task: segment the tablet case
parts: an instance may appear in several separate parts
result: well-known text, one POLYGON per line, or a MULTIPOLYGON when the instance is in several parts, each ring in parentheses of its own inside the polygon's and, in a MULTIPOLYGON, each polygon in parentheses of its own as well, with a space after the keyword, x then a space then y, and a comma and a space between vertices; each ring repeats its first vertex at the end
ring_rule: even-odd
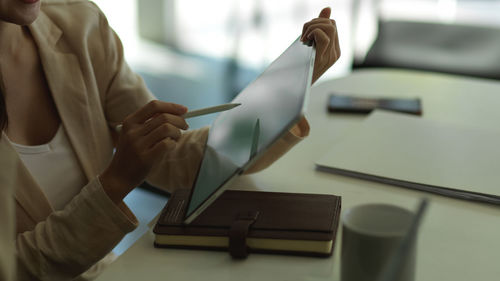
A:
POLYGON ((183 224, 183 217, 189 196, 189 189, 180 189, 175 192, 163 210, 154 229, 156 247, 187 248, 217 250, 228 250, 233 258, 245 258, 250 252, 287 254, 317 256, 330 256, 334 248, 339 219, 341 204, 341 198, 333 195, 244 191, 227 190, 197 218, 188 225, 183 224))

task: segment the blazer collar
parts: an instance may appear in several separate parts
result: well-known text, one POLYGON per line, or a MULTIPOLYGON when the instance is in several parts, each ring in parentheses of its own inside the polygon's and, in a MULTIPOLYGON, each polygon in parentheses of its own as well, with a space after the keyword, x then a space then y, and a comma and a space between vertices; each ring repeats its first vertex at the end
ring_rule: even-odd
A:
POLYGON ((39 48, 43 46, 44 47, 49 47, 53 48, 62 36, 63 32, 42 10, 39 15, 37 19, 29 27, 29 28, 35 38, 37 44, 39 48))

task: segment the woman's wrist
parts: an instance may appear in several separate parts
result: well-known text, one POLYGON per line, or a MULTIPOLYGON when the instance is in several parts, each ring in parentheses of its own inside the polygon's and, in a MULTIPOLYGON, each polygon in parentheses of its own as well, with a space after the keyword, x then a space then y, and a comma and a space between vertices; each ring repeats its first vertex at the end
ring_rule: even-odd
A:
POLYGON ((100 175, 98 177, 103 189, 112 201, 117 204, 121 202, 125 197, 134 187, 134 185, 127 184, 122 181, 117 177, 112 175, 107 169, 100 175))

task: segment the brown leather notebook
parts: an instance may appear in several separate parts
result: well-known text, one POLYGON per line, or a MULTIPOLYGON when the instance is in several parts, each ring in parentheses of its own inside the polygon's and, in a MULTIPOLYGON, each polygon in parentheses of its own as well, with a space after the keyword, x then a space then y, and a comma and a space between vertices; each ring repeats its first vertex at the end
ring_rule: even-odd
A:
POLYGON ((242 258, 251 252, 293 254, 319 256, 331 256, 334 247, 341 206, 341 198, 333 195, 244 191, 227 190, 189 225, 183 224, 183 216, 189 197, 189 190, 180 189, 176 191, 169 200, 160 217, 154 229, 156 247, 189 248, 220 250, 228 250, 233 257, 242 258))

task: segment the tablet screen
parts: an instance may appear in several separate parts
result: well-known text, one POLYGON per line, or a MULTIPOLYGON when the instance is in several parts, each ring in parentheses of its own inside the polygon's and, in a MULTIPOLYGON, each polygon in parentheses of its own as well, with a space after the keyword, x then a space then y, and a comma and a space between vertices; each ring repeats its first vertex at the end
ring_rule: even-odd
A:
POLYGON ((242 104, 237 107, 219 114, 212 124, 210 128, 203 158, 192 191, 185 219, 191 215, 226 183, 246 169, 271 146, 271 144, 281 137, 302 117, 306 99, 311 83, 315 52, 314 48, 303 44, 298 39, 281 55, 258 77, 243 90, 232 102, 242 104))

